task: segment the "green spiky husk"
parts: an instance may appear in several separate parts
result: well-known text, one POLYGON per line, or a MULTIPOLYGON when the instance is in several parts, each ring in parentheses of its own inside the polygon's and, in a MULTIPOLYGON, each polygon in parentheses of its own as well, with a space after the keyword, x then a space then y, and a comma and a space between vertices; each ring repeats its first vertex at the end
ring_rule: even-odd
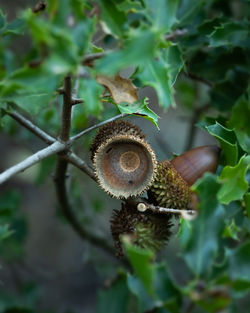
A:
POLYGON ((120 120, 122 121, 115 121, 108 123, 101 127, 96 135, 92 144, 90 148, 91 156, 92 161, 94 158, 95 153, 100 145, 102 144, 110 138, 114 136, 121 135, 125 135, 130 136, 137 137, 141 139, 145 139, 145 136, 139 127, 127 121, 126 121, 120 120))
POLYGON ((191 192, 190 188, 186 182, 185 182, 181 176, 175 169, 172 165, 170 161, 158 162, 158 166, 156 178, 148 191, 148 197, 151 203, 155 205, 168 208, 179 209, 188 209, 190 205, 191 199, 191 192))
POLYGON ((142 248, 150 249, 156 252, 162 249, 162 248, 167 242, 171 234, 170 227, 171 229, 172 224, 170 221, 171 216, 163 214, 156 214, 149 211, 144 212, 140 212, 135 208, 123 203, 121 210, 113 210, 111 222, 111 232, 113 237, 116 250, 118 258, 123 256, 123 249, 121 239, 121 235, 130 235, 131 241, 134 244, 142 248))

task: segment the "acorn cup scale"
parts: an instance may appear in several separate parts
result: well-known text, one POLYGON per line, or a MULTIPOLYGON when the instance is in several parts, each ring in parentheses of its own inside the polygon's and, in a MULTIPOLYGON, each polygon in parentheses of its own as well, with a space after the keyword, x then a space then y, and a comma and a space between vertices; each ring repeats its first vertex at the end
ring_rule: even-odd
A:
POLYGON ((143 213, 139 212, 136 208, 131 205, 127 203, 122 203, 122 207, 121 210, 113 210, 111 221, 111 231, 114 241, 117 254, 118 257, 123 257, 122 236, 125 235, 129 236, 130 242, 135 245, 145 249, 149 249, 156 252, 160 250, 167 242, 171 234, 171 230, 172 224, 170 221, 171 216, 167 215, 158 213, 157 214, 147 211, 143 213))
POLYGON ((211 145, 212 146, 203 146, 192 149, 184 153, 170 161, 167 160, 159 163, 156 178, 148 192, 149 201, 155 205, 165 207, 176 209, 190 209, 196 201, 193 193, 190 188, 205 172, 215 172, 218 166, 220 153, 221 149, 219 147, 211 145))
POLYGON ((96 136, 91 149, 96 176, 100 186, 110 195, 119 199, 126 199, 130 197, 135 197, 141 194, 150 187, 155 178, 157 167, 157 163, 155 154, 151 147, 145 140, 145 136, 137 126, 124 121, 110 123, 101 128, 96 136))

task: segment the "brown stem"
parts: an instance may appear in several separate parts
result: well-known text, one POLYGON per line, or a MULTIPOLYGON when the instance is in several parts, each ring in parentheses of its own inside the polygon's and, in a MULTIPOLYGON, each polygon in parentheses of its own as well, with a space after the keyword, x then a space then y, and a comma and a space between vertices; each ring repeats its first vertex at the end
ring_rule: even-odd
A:
POLYGON ((109 245, 106 241, 92 233, 85 230, 82 226, 78 221, 72 211, 67 194, 66 186, 65 181, 67 177, 66 175, 68 163, 62 159, 58 159, 57 166, 55 178, 55 183, 58 202, 65 217, 72 227, 76 232, 82 239, 87 240, 96 246, 102 249, 113 257, 115 256, 115 253, 113 247, 109 245))
POLYGON ((202 114, 209 109, 210 105, 208 104, 207 104, 202 107, 196 108, 193 113, 189 126, 189 128, 186 141, 185 150, 186 151, 187 151, 192 147, 197 129, 196 124, 199 120, 202 114))
POLYGON ((183 73, 189 78, 195 80, 204 84, 210 87, 213 87, 214 85, 213 83, 206 79, 195 74, 189 72, 187 73, 183 73))
POLYGON ((65 77, 64 82, 63 104, 62 121, 62 130, 61 135, 60 137, 62 141, 68 141, 70 136, 71 120, 72 100, 72 84, 71 75, 70 77, 69 75, 65 77))
MULTIPOLYGON (((81 238, 88 240, 95 245, 101 248, 108 253, 114 256, 114 249, 106 242, 101 238, 97 237, 96 235, 85 230, 82 226, 78 221, 72 210, 71 206, 69 202, 67 190, 66 185, 67 172, 68 164, 67 153, 58 156, 56 171, 54 180, 58 202, 65 217, 72 227, 81 238)), ((62 130, 60 138, 64 141, 68 142, 69 141, 71 122, 72 98, 72 88, 71 77, 67 76, 64 81, 63 107, 62 120, 62 130)))

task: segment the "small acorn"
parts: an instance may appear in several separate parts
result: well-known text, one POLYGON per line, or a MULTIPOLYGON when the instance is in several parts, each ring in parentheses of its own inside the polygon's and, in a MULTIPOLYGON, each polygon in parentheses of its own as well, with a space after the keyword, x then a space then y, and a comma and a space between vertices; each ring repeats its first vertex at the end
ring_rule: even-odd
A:
POLYGON ((122 207, 121 210, 113 210, 113 214, 111 220, 111 231, 114 241, 118 257, 123 257, 123 250, 121 238, 122 235, 128 235, 132 243, 142 248, 146 249, 150 249, 155 252, 159 251, 167 242, 171 234, 170 227, 171 229, 172 224, 170 221, 171 216, 167 215, 158 213, 156 214, 149 211, 140 212, 134 207, 126 203, 122 203, 122 207))
POLYGON ((220 147, 213 145, 209 145, 205 146, 201 146, 190 150, 173 159, 171 163, 178 172, 187 183, 191 187, 198 179, 202 177, 205 172, 215 173, 217 169, 219 162, 220 154, 221 150, 220 147))
POLYGON ((156 178, 150 189, 148 191, 148 195, 149 201, 156 205, 176 209, 191 209, 193 198, 193 193, 190 188, 205 172, 215 172, 218 166, 220 153, 220 148, 216 146, 203 146, 195 148, 184 153, 170 161, 159 162, 157 174, 156 178))
POLYGON ((95 139, 91 148, 93 162, 97 179, 100 185, 107 193, 116 198, 121 199, 125 199, 138 196, 148 189, 151 185, 155 178, 157 170, 157 163, 155 154, 153 150, 145 140, 145 136, 139 128, 131 123, 127 122, 113 122, 100 129, 95 139))

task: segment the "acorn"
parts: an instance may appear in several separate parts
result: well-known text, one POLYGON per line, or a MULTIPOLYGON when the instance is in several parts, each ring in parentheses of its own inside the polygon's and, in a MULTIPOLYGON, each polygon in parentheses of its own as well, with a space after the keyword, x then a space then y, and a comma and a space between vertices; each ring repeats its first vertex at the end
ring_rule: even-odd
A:
POLYGON ((201 146, 190 150, 173 159, 171 163, 178 172, 189 186, 192 186, 197 180, 203 176, 205 172, 215 173, 218 167, 221 150, 221 148, 217 146, 213 145, 208 145, 206 146, 201 146))
POLYGON ((156 178, 148 192, 149 201, 155 205, 176 209, 190 209, 192 205, 192 201, 195 201, 193 194, 190 188, 205 172, 216 172, 219 162, 219 158, 221 149, 219 147, 210 145, 212 146, 201 146, 188 151, 175 158, 171 161, 167 160, 159 163, 156 178))
POLYGON ((169 215, 157 213, 158 214, 153 213, 148 210, 144 212, 140 212, 134 207, 126 203, 122 203, 122 207, 121 210, 113 210, 111 221, 111 231, 114 241, 118 257, 123 257, 123 250, 121 238, 122 235, 128 235, 131 243, 135 245, 145 249, 149 249, 155 252, 159 251, 167 242, 171 234, 170 229, 172 225, 169 215))
POLYGON ((113 122, 100 129, 92 145, 93 162, 96 176, 100 186, 110 195, 119 199, 126 199, 130 197, 135 197, 140 195, 150 187, 155 178, 157 170, 157 163, 155 154, 153 150, 145 140, 145 136, 139 128, 131 123, 125 122, 114 123, 113 122))

